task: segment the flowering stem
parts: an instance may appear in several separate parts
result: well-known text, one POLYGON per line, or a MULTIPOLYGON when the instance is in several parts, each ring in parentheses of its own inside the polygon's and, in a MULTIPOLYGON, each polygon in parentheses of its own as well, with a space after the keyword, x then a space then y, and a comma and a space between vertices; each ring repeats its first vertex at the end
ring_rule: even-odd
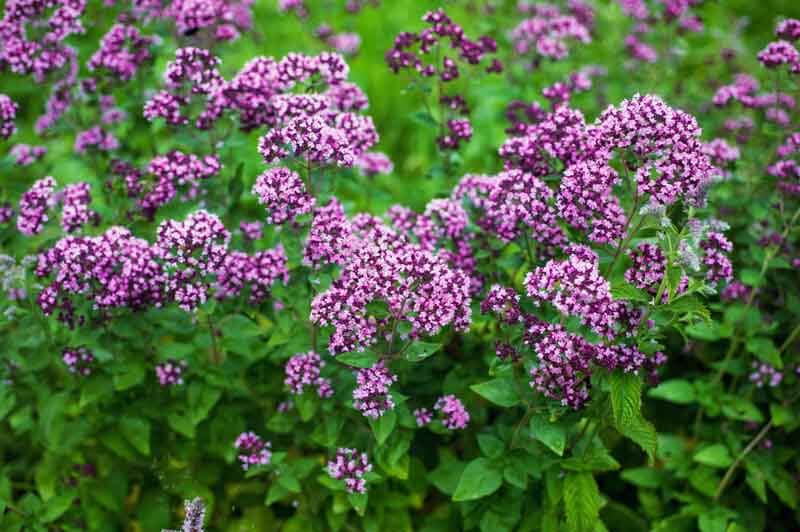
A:
POLYGON ((625 228, 624 227, 625 238, 617 248, 612 260, 603 276, 607 278, 609 274, 613 272, 614 267, 623 249, 626 248, 632 239, 634 234, 636 234, 641 227, 646 217, 642 216, 637 224, 632 231, 629 231, 631 221, 638 210, 639 196, 636 195, 630 212, 627 218, 625 228))
POLYGON ((221 362, 221 356, 217 346, 216 335, 217 334, 210 314, 207 314, 207 324, 209 328, 212 349, 211 358, 211 362, 216 365, 221 362))
POLYGON ((728 469, 722 479, 714 496, 714 502, 718 501, 724 491, 731 480, 738 467, 743 460, 763 439, 767 434, 773 425, 773 421, 771 419, 752 440, 738 456, 728 469))

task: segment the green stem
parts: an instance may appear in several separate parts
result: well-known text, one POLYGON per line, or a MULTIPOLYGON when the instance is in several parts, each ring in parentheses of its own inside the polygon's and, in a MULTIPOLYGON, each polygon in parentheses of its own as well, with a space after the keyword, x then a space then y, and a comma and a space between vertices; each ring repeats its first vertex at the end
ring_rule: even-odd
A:
POLYGON ((779 349, 779 355, 783 354, 784 351, 789 347, 790 347, 800 334, 800 324, 798 324, 792 331, 787 339, 782 344, 779 349))
POLYGON ((738 456, 728 469, 722 479, 714 496, 714 502, 718 501, 732 478, 739 465, 744 459, 764 438, 772 427, 773 422, 771 419, 752 440, 738 456))

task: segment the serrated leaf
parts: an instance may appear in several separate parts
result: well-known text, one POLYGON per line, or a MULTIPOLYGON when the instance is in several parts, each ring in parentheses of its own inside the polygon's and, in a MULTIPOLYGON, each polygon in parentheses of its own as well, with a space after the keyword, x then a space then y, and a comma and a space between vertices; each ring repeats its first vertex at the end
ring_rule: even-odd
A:
POLYGON ((567 470, 582 472, 601 472, 619 469, 620 465, 608 452, 605 448, 597 447, 589 448, 585 453, 567 459, 561 462, 562 467, 567 470))
POLYGON ((644 303, 648 303, 652 298, 644 291, 638 288, 637 288, 626 282, 612 283, 611 292, 614 299, 633 301, 644 303))
POLYGON ((380 356, 378 353, 368 350, 362 352, 352 351, 354 352, 343 353, 336 356, 337 361, 341 362, 354 367, 361 368, 371 368, 379 360, 380 356))
POLYGON ((453 495, 453 501, 459 502, 473 500, 482 498, 492 494, 501 486, 503 479, 502 472, 489 460, 485 458, 477 458, 468 463, 462 473, 457 486, 453 495))
POLYGON ((567 474, 564 480, 564 503, 567 525, 569 532, 593 532, 599 521, 599 511, 602 502, 597 484, 591 473, 584 473, 572 472, 567 474))
POLYGON ((664 482, 664 474, 660 471, 653 468, 641 467, 639 468, 626 469, 620 475, 622 479, 635 485, 640 487, 651 488, 658 488, 662 486, 664 482))
POLYGON ((637 375, 617 372, 610 376, 610 397, 615 427, 622 434, 638 444, 647 454, 650 462, 654 462, 657 444, 657 433, 652 424, 645 420, 641 413, 641 378, 637 375))
POLYGON ((482 383, 473 385, 469 388, 474 392, 495 404, 505 407, 511 407, 516 405, 521 401, 512 378, 498 378, 482 383))

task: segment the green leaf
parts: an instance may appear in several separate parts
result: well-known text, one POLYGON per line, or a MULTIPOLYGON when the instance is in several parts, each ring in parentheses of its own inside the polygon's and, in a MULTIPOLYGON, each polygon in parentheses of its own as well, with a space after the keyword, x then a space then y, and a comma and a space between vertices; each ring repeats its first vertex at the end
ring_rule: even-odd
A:
POLYGON ((723 415, 731 419, 742 421, 762 422, 764 418, 757 406, 746 398, 735 395, 724 395, 721 399, 723 415))
POLYGON ((224 335, 239 338, 254 338, 260 335, 261 331, 257 323, 243 315, 239 314, 234 314, 221 321, 220 326, 224 335))
POLYGON ((561 462, 562 467, 567 470, 582 472, 601 472, 619 469, 620 465, 608 452, 604 447, 594 447, 589 449, 584 453, 578 456, 574 456, 561 462))
POLYGON ((359 516, 364 516, 366 511, 368 500, 368 493, 350 493, 347 497, 350 504, 359 516))
POLYGON ((313 394, 309 393, 305 393, 295 396, 294 402, 300 417, 303 422, 307 422, 313 418, 319 406, 319 402, 313 394))
POLYGON ((652 488, 658 488, 664 485, 664 474, 660 471, 653 468, 641 467, 639 468, 626 469, 621 474, 621 478, 639 487, 652 488))
POLYGON ((141 453, 148 457, 150 453, 150 422, 145 419, 125 416, 119 422, 120 431, 131 444, 141 453))
POLYGON ((492 494, 501 486, 503 479, 503 475, 501 471, 493 465, 491 461, 485 458, 477 458, 468 463, 461 476, 452 498, 457 502, 473 500, 482 498, 492 494))
POLYGON ((778 369, 782 369, 783 365, 779 351, 771 339, 764 337, 752 337, 747 340, 746 346, 747 350, 761 360, 769 364, 778 369))
POLYGON ((566 428, 562 425, 556 422, 552 422, 543 414, 536 414, 531 419, 530 424, 530 428, 532 436, 541 442, 547 447, 559 456, 562 456, 566 445, 566 428))
POLYGON ((693 460, 699 463, 712 467, 721 468, 725 468, 731 465, 733 460, 727 447, 721 444, 713 444, 702 449, 694 455, 693 460))
POLYGON ((268 506, 286 497, 290 493, 288 489, 284 487, 281 483, 277 482, 273 482, 270 487, 268 491, 265 503, 268 506))
POLYGON ((641 379, 638 375, 616 372, 610 376, 610 396, 615 426, 620 433, 637 443, 647 454, 650 462, 654 462, 657 444, 657 433, 652 424, 645 420, 641 413, 641 379))
POLYGON ((125 390, 137 385, 143 381, 145 376, 145 370, 144 363, 140 361, 127 361, 122 365, 120 367, 120 372, 114 375, 113 380, 115 389, 119 391, 125 390))
POLYGON ((564 479, 564 504, 566 515, 567 527, 570 532, 593 532, 599 521, 599 512, 602 500, 600 496, 598 487, 592 474, 587 473, 569 472, 564 479))
POLYGON ((473 385, 470 387, 472 391, 495 404, 505 407, 511 407, 519 404, 520 400, 513 379, 507 378, 498 378, 482 383, 473 385))
POLYGON ((765 478, 770 488, 778 497, 781 501, 792 509, 796 509, 798 505, 798 488, 796 479, 782 468, 773 468, 765 478))
POLYGON ((479 447, 483 455, 489 458, 496 458, 502 455, 505 448, 504 442, 495 436, 488 434, 480 434, 477 438, 479 447))
POLYGON ((451 458, 452 459, 442 461, 439 466, 428 474, 428 480, 438 489, 444 494, 453 496, 466 465, 462 462, 451 458))
POLYGON ((770 413, 774 426, 779 427, 793 425, 798 421, 794 410, 777 403, 770 403, 770 413))
POLYGON ((379 360, 380 356, 377 352, 366 350, 361 352, 356 351, 340 354, 336 356, 336 360, 348 365, 359 368, 369 368, 375 365, 375 363, 379 360))
POLYGON ((679 404, 692 404, 696 399, 696 395, 694 387, 689 381, 682 379, 674 379, 663 382, 648 392, 647 396, 679 404))
POLYGON ((761 502, 765 504, 767 503, 766 483, 765 475, 756 465, 748 461, 745 464, 747 473, 746 476, 746 482, 751 489, 761 502))
POLYGON ((412 343, 406 350, 405 357, 409 362, 419 362, 431 356, 441 349, 442 344, 438 343, 421 342, 417 341, 412 343))
POLYGON ((626 282, 612 283, 611 289, 611 293, 614 299, 633 301, 644 303, 648 303, 652 298, 644 291, 633 286, 626 282))
POLYGON ((4 419, 13 408, 16 402, 16 397, 10 389, 3 388, 5 389, 0 389, 0 422, 4 419))
POLYGON ((519 488, 523 490, 527 489, 527 475, 526 471, 513 465, 509 465, 504 468, 503 473, 504 478, 507 483, 519 488))
POLYGON ((389 410, 377 419, 369 419, 369 423, 376 440, 379 447, 383 445, 391 434, 396 426, 397 416, 394 410, 389 410))
POLYGON ((72 505, 75 498, 75 494, 71 492, 57 495, 46 501, 44 511, 40 518, 42 523, 50 523, 55 521, 61 517, 72 505))

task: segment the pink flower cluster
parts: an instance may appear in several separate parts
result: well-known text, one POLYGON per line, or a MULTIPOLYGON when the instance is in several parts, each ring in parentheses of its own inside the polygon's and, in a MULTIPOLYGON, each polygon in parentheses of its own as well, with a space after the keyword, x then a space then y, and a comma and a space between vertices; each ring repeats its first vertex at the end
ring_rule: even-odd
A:
POLYGON ((451 430, 461 430, 466 428, 470 420, 470 416, 463 404, 456 396, 451 394, 443 396, 437 400, 433 408, 440 414, 444 426, 451 430))
POLYGON ((61 226, 64 231, 68 233, 75 232, 86 224, 90 222, 96 225, 99 223, 99 214, 89 208, 92 200, 89 183, 83 182, 79 183, 66 186, 60 194, 63 205, 62 209, 61 226))
POLYGON ((120 146, 119 140, 114 135, 98 125, 96 125, 87 130, 82 131, 77 134, 75 140, 74 147, 75 153, 82 154, 90 150, 107 151, 112 151, 117 150, 120 146))
POLYGON ((189 365, 185 360, 177 361, 171 359, 167 361, 156 365, 155 370, 156 376, 160 385, 164 387, 180 385, 184 384, 184 380, 183 375, 189 365))
POLYGON ((56 183, 54 179, 48 176, 35 182, 29 190, 22 195, 19 204, 19 212, 17 220, 17 228, 24 236, 32 236, 38 234, 43 228, 44 223, 48 221, 47 211, 55 202, 55 193, 56 183))
POLYGON ((534 61, 534 67, 538 64, 538 57, 549 58, 555 60, 564 59, 569 54, 568 41, 576 41, 582 43, 588 43, 592 40, 590 30, 577 16, 562 14, 558 8, 550 4, 537 4, 527 11, 535 15, 522 21, 510 32, 514 53, 523 56, 531 55, 537 57, 534 61))
POLYGON ((380 329, 390 329, 395 321, 404 321, 410 324, 409 338, 435 334, 451 323, 456 330, 466 330, 470 321, 469 277, 463 271, 451 269, 444 258, 423 249, 372 217, 363 216, 353 222, 355 246, 339 257, 343 260, 341 274, 326 291, 316 295, 311 306, 311 321, 319 325, 335 327, 328 344, 331 354, 363 349, 377 341, 380 329), (375 301, 382 301, 388 305, 388 317, 370 316, 368 305, 375 301))
MULTIPOLYGON (((417 33, 402 32, 395 38, 393 47, 386 52, 385 59, 387 64, 394 73, 404 70, 414 70, 424 77, 438 76, 441 81, 449 82, 461 77, 458 61, 447 54, 444 44, 445 40, 449 41, 449 49, 463 61, 472 66, 479 65, 484 58, 496 53, 497 45, 493 38, 482 36, 475 41, 466 36, 462 27, 455 23, 442 9, 425 13, 422 20, 432 26, 417 33), (425 62, 427 57, 435 49, 440 49, 441 64, 425 62)), ((485 71, 490 72, 502 72, 502 64, 494 57, 485 71)))
POLYGON ((343 480, 347 491, 351 493, 366 493, 366 481, 363 477, 373 469, 366 453, 359 453, 356 449, 348 448, 339 448, 336 453, 333 459, 328 462, 327 466, 327 470, 330 477, 337 480, 343 480))
POLYGON ((617 323, 622 313, 621 305, 612 298, 609 283, 600 273, 597 254, 586 246, 573 245, 565 249, 568 255, 565 260, 552 259, 543 266, 535 269, 526 276, 525 281, 528 296, 532 298, 537 305, 543 302, 550 302, 561 314, 579 317, 582 323, 598 334, 609 339, 616 335, 617 323))
POLYGON ((753 370, 749 376, 749 380, 754 383, 756 387, 761 388, 765 386, 768 386, 773 388, 779 386, 783 379, 783 373, 767 363, 759 362, 753 362, 752 366, 753 370))
POLYGON ((115 24, 103 37, 100 42, 100 48, 93 54, 88 63, 89 70, 93 72, 102 71, 110 81, 119 80, 124 82, 132 79, 140 66, 151 59, 150 47, 154 41, 154 37, 144 36, 136 26, 125 24, 115 24))
MULTIPOLYGON (((176 150, 163 155, 157 156, 149 163, 147 171, 155 177, 155 181, 150 189, 139 198, 137 205, 146 219, 153 219, 158 209, 174 199, 177 195, 179 189, 185 191, 181 201, 187 201, 195 199, 200 191, 200 182, 208 179, 218 174, 222 167, 218 157, 211 155, 200 158, 193 154, 187 154, 176 150)), ((138 185, 129 186, 129 193, 139 189, 138 185)), ((124 172, 132 178, 135 174, 131 172, 124 172)))
POLYGON ((262 251, 250 257, 240 252, 227 250, 230 235, 218 218, 204 211, 195 211, 182 222, 168 220, 159 225, 157 242, 153 245, 134 236, 125 228, 113 227, 97 237, 65 237, 39 256, 36 273, 39 278, 51 277, 51 282, 42 290, 38 300, 44 314, 49 315, 59 309, 59 319, 71 325, 75 323, 73 298, 77 296, 91 303, 94 310, 104 311, 122 308, 141 310, 174 301, 183 309, 191 311, 207 300, 212 287, 219 298, 235 296, 249 285, 251 302, 259 303, 267 297, 271 285, 277 280, 287 281, 286 256, 281 248, 262 251))
POLYGON ((173 20, 179 33, 189 38, 201 32, 216 41, 229 41, 237 38, 241 32, 251 29, 253 24, 251 8, 254 0, 173 0, 162 10, 160 1, 145 10, 150 17, 173 20))
POLYGON ((0 48, 0 63, 8 66, 12 72, 24 75, 32 74, 38 83, 43 81, 48 74, 76 62, 76 51, 63 42, 71 35, 85 32, 80 19, 86 8, 86 0, 9 0, 5 5, 4 15, 0 23, 0 40, 3 44, 0 48), (37 38, 31 39, 28 34, 34 34, 37 38))
POLYGON ((365 152, 355 161, 355 166, 359 168, 364 175, 371 177, 380 174, 391 174, 394 168, 392 161, 387 155, 381 152, 365 152))
POLYGON ((0 94, 0 137, 7 139, 17 131, 14 121, 18 110, 18 105, 11 98, 4 94, 0 94))
POLYGON ((324 398, 331 397, 334 393, 329 379, 321 377, 320 372, 321 368, 325 365, 320 356, 313 352, 296 354, 287 361, 285 368, 285 384, 289 387, 290 393, 298 395, 303 393, 305 387, 316 387, 319 397, 324 398))
POLYGON ((46 155, 48 149, 44 146, 33 146, 26 144, 17 144, 10 149, 10 154, 14 159, 15 164, 22 166, 28 166, 36 162, 46 155))
POLYGON ((288 221, 292 221, 299 217, 312 211, 316 200, 307 193, 304 183, 297 173, 285 167, 276 167, 266 171, 257 178, 253 188, 253 193, 261 204, 268 210, 267 223, 280 225, 288 221))
POLYGON ((397 376, 391 373, 382 360, 371 367, 357 370, 356 374, 357 386, 353 391, 354 407, 366 417, 374 419, 380 418, 386 411, 394 409, 395 404, 390 392, 390 386, 397 381, 397 376))
POLYGON ((625 280, 629 283, 636 287, 648 291, 652 296, 656 294, 666 272, 667 262, 666 258, 661 250, 657 245, 650 243, 642 243, 628 253, 632 263, 631 267, 625 272, 625 280))
POLYGON ((263 440, 262 438, 253 432, 243 432, 236 439, 234 446, 240 453, 238 458, 246 472, 250 467, 268 465, 271 460, 272 454, 270 450, 271 446, 271 442, 263 440))
POLYGON ((92 352, 87 347, 79 347, 77 348, 65 348, 62 354, 62 358, 69 371, 83 377, 89 376, 92 372, 95 358, 92 352))

